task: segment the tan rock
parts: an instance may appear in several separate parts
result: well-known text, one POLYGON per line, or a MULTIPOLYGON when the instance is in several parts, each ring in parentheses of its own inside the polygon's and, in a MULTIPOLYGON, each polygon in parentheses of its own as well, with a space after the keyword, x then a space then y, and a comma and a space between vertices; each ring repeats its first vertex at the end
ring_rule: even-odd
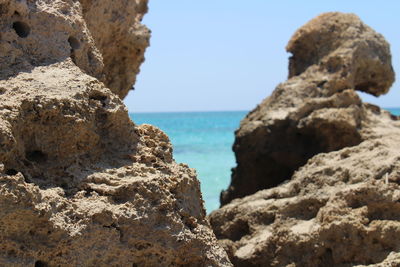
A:
MULTIPOLYGON (((323 39, 345 44, 344 50, 336 45, 329 52, 296 50, 291 60, 291 73, 297 74, 281 85, 260 105, 243 120, 237 134, 235 146, 238 164, 228 195, 230 199, 255 191, 259 192, 240 199, 235 199, 210 215, 209 219, 216 235, 235 266, 399 266, 400 243, 396 237, 400 234, 400 160, 400 120, 376 106, 362 103, 354 89, 362 90, 376 95, 387 92, 394 75, 391 68, 389 47, 382 37, 360 22, 354 14, 327 13, 316 18, 298 30, 288 45, 291 50, 297 40, 306 40, 313 31, 319 32, 323 39), (349 66, 339 64, 339 73, 327 71, 324 64, 339 53, 343 56, 342 62, 350 62, 355 66, 364 65, 356 61, 364 61, 367 56, 375 59, 376 63, 370 62, 363 72, 358 73, 358 68, 352 67, 344 71, 349 66), (331 38, 322 31, 327 25, 336 25, 331 38), (297 58, 307 54, 322 55, 315 59, 297 58), (380 86, 357 87, 363 81, 380 86), (370 71, 383 74, 378 76, 364 75, 370 71), (358 51, 370 51, 359 59, 358 51), (350 33, 354 33, 354 46, 350 45, 351 41, 350 33), (248 184, 251 190, 240 188, 248 184), (261 190, 262 186, 274 188, 261 190), (339 90, 338 84, 346 84, 339 90), (336 39, 344 36, 344 40, 336 39)), ((326 45, 314 47, 326 50, 326 45)))
POLYGON ((256 192, 261 189, 273 187, 290 178, 295 170, 306 163, 309 158, 321 152, 328 152, 359 144, 366 139, 369 131, 362 103, 355 90, 359 90, 377 95, 387 92, 394 79, 389 46, 382 36, 364 24, 354 14, 326 13, 312 20, 296 32, 286 48, 294 54, 290 59, 288 80, 278 86, 272 94, 245 117, 236 133, 236 137, 233 149, 236 155, 237 166, 233 171, 231 184, 228 189, 221 194, 221 203, 225 204, 238 197, 242 197, 256 192))
POLYGON ((394 80, 394 75, 391 63, 391 57, 389 47, 382 35, 378 34, 365 24, 354 14, 330 13, 326 13, 315 18, 299 29, 293 36, 285 49, 293 55, 290 59, 289 66, 289 78, 299 75, 310 68, 313 69, 312 65, 317 65, 314 71, 322 72, 328 76, 328 84, 324 87, 330 90, 340 90, 351 88, 369 93, 376 96, 387 93, 394 80))
POLYGON ((57 0, 18 1, 0 0, 0 261, 1 266, 231 266, 224 250, 219 247, 206 219, 199 184, 194 170, 174 162, 169 138, 161 131, 150 125, 135 125, 129 118, 126 108, 120 99, 132 85, 147 44, 148 32, 139 22, 146 9, 147 1, 87 1, 57 0))
POLYGON ((128 94, 136 80, 140 65, 144 60, 144 53, 149 44, 150 31, 143 25, 140 22, 147 11, 147 4, 148 0, 137 0, 131 1, 121 0, 113 1, 111 5, 108 0, 95 1, 97 0, 81 0, 83 15, 88 28, 103 58, 104 67, 102 71, 104 75, 101 80, 109 88, 122 99, 128 94))

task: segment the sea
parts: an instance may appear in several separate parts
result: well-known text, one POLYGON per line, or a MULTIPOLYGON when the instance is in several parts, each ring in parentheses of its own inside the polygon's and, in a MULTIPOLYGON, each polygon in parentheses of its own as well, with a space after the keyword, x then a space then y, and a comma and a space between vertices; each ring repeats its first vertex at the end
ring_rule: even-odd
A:
MULTIPOLYGON (((198 177, 201 183, 201 190, 207 213, 219 208, 220 205, 219 200, 220 192, 229 186, 231 174, 231 170, 236 164, 232 147, 234 140, 234 132, 239 126, 240 122, 249 111, 227 111, 225 112, 183 112, 149 113, 130 113, 131 119, 137 124, 141 124, 145 123, 155 125, 166 133, 169 137, 173 145, 174 155, 175 161, 179 163, 186 163, 192 168, 196 169, 198 177)), ((387 108, 393 115, 400 115, 400 108, 387 108)))

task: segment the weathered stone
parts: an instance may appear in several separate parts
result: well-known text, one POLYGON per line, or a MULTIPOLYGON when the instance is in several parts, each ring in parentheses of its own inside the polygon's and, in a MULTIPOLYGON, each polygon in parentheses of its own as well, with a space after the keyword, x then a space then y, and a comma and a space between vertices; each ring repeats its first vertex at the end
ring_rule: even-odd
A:
POLYGON ((389 47, 382 35, 378 34, 364 23, 354 14, 331 13, 327 13, 317 17, 299 29, 293 36, 285 49, 293 55, 290 59, 289 66, 289 78, 299 75, 306 71, 310 67, 316 65, 314 71, 318 72, 322 72, 328 76, 328 83, 325 87, 332 91, 335 90, 339 91, 350 88, 366 92, 376 96, 387 93, 391 85, 394 81, 394 73, 391 64, 391 57, 389 47))
POLYGON ((235 266, 396 266, 400 265, 399 240, 395 237, 400 234, 400 154, 400 121, 394 116, 376 106, 362 103, 354 90, 361 90, 377 95, 386 92, 394 79, 388 45, 381 36, 360 22, 354 14, 327 13, 316 18, 297 31, 287 47, 295 52, 290 64, 291 76, 288 81, 278 86, 272 95, 246 117, 237 133, 235 148, 238 164, 230 190, 225 195, 225 203, 236 197, 258 192, 240 199, 235 199, 210 215, 209 219, 216 235, 235 266), (329 73, 326 63, 339 55, 343 57, 335 72, 329 73), (302 45, 294 49, 296 41, 309 39, 302 45), (335 24, 330 36, 324 29, 328 29, 335 24), (323 45, 312 45, 323 39, 323 45), (355 66, 364 66, 362 73, 355 66), (359 50, 368 52, 360 57, 359 50), (344 49, 335 43, 345 44, 344 49), (364 74, 376 72, 376 76, 364 74), (267 187, 275 187, 270 189, 258 190, 267 187), (368 66, 363 65, 365 61, 369 61, 368 66), (312 52, 312 47, 318 50, 312 52))
POLYGON ((104 67, 102 71, 103 75, 101 81, 116 94, 123 99, 128 94, 136 80, 140 65, 144 60, 144 53, 149 44, 150 31, 143 25, 140 22, 147 11, 147 0, 134 0, 136 1, 121 0, 113 1, 111 5, 109 1, 81 0, 83 16, 97 47, 103 58, 104 67))
POLYGON ((221 205, 228 203, 233 199, 254 193, 261 189, 273 187, 290 178, 295 171, 317 153, 334 151, 349 146, 357 145, 364 140, 369 128, 365 126, 365 113, 360 99, 354 90, 359 90, 377 95, 387 92, 394 79, 389 46, 382 36, 364 24, 354 14, 326 13, 311 21, 297 31, 290 41, 287 48, 294 55, 290 58, 289 79, 277 87, 270 97, 266 99, 243 120, 237 133, 233 149, 236 155, 237 165, 233 172, 231 184, 228 189, 221 194, 221 205))
POLYGON ((148 32, 139 22, 147 8, 147 1, 90 1, 54 0, 20 1, 0 0, 0 266, 231 266, 223 249, 219 247, 206 219, 199 184, 194 170, 174 162, 171 145, 167 136, 155 127, 148 125, 135 125, 130 119, 121 99, 132 86, 149 37, 148 32))

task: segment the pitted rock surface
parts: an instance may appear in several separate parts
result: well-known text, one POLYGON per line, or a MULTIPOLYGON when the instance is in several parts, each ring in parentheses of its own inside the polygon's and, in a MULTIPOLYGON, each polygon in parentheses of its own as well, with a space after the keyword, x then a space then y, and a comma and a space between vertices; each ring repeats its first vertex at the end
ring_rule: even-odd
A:
POLYGON ((386 93, 394 79, 390 58, 389 46, 386 41, 352 14, 326 13, 314 19, 298 30, 287 47, 294 54, 290 61, 290 77, 242 121, 240 129, 236 133, 235 149, 238 165, 233 175, 231 187, 222 196, 224 206, 208 216, 214 231, 235 266, 399 266, 400 243, 395 237, 400 234, 399 200, 400 194, 400 119, 374 105, 362 103, 355 90, 361 90, 376 95, 386 93), (341 62, 332 68, 331 62, 341 62))
POLYGON ((278 86, 272 94, 245 117, 236 133, 236 137, 233 149, 236 155, 237 167, 233 170, 231 183, 228 189, 221 194, 221 205, 228 203, 233 199, 255 193, 259 190, 275 186, 290 178, 297 169, 318 153, 335 151, 345 147, 357 145, 368 138, 370 126, 360 99, 356 92, 358 90, 377 95, 386 93, 394 80, 394 74, 391 64, 391 56, 389 46, 382 36, 360 21, 354 14, 326 13, 312 20, 297 31, 288 44, 287 49, 292 55, 289 66, 289 79, 278 86))
POLYGON ((150 125, 135 125, 130 119, 120 97, 124 97, 133 84, 148 43, 149 31, 139 23, 147 9, 147 1, 106 1, 38 0, 22 1, 0 0, 0 266, 231 266, 224 250, 219 246, 206 218, 196 172, 185 165, 174 163, 171 144, 165 133, 150 125))

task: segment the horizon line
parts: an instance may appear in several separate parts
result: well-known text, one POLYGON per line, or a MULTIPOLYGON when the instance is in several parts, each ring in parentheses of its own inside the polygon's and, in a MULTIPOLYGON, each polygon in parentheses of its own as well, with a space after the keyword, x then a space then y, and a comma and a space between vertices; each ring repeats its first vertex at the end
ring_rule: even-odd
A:
POLYGON ((252 110, 202 110, 184 111, 129 111, 128 109, 128 113, 131 114, 151 113, 197 113, 212 112, 216 112, 214 113, 221 112, 249 112, 252 110))
MULTIPOLYGON (((252 110, 202 110, 184 111, 129 111, 128 109, 128 114, 132 114, 157 113, 196 113, 213 112, 217 113, 218 112, 249 112, 252 110)), ((391 109, 400 109, 400 105, 399 107, 379 107, 386 110, 391 109)))

